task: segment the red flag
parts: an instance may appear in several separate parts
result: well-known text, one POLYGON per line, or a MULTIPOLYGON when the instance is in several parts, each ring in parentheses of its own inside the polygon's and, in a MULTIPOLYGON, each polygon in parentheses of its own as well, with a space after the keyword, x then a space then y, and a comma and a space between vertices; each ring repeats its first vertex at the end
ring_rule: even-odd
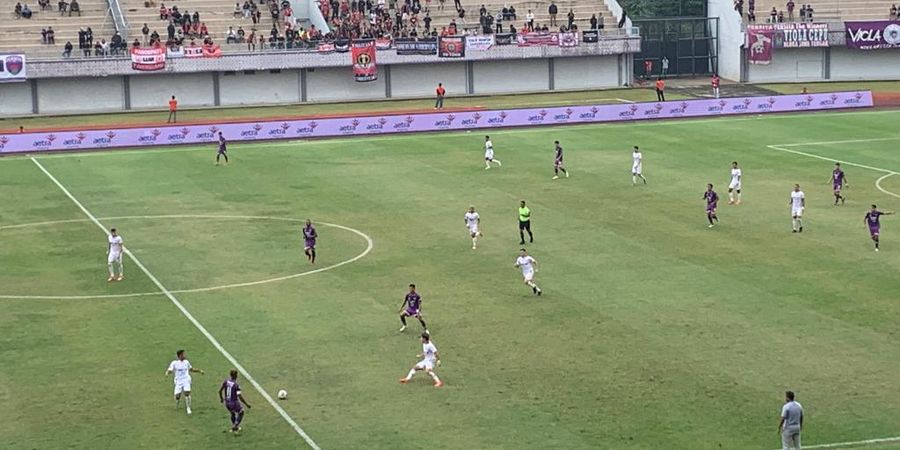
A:
POLYGON ((354 77, 357 82, 365 82, 377 80, 376 52, 375 41, 370 39, 368 40, 356 40, 352 42, 352 62, 354 77))
POLYGON ((773 49, 773 43, 775 35, 775 27, 772 25, 748 25, 747 32, 748 61, 752 64, 770 64, 772 59, 773 49))

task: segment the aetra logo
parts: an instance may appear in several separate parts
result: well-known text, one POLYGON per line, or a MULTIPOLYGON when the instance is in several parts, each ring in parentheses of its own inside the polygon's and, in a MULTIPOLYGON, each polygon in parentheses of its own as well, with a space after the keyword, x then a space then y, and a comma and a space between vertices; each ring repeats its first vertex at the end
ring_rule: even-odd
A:
POLYGON ((495 117, 492 117, 488 119, 488 124, 493 125, 500 125, 504 124, 505 120, 505 119, 508 115, 506 112, 502 111, 495 117))
POLYGON ((581 113, 579 116, 580 119, 594 119, 599 111, 599 110, 600 109, 595 106, 590 108, 589 112, 581 113))
POLYGON ((310 135, 314 133, 316 127, 318 127, 318 123, 314 121, 310 121, 307 127, 300 127, 296 129, 296 134, 310 135))
POLYGON ((409 129, 411 125, 414 121, 414 118, 411 116, 406 116, 403 121, 398 122, 394 124, 393 128, 396 129, 409 129))

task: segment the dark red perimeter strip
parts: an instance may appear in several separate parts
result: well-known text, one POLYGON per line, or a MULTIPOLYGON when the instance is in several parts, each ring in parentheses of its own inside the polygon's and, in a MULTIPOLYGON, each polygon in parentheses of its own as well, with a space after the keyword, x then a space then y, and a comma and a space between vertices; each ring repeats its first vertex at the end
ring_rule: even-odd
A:
MULTIPOLYGON (((430 109, 416 109, 356 112, 329 114, 296 115, 290 116, 262 116, 250 119, 233 119, 217 120, 213 118, 201 120, 193 120, 179 121, 177 125, 212 125, 246 123, 265 121, 311 120, 340 118, 405 115, 418 114, 425 114, 437 112, 464 112, 485 110, 485 106, 475 106, 471 107, 444 108, 440 110, 430 109)), ((160 122, 131 123, 125 124, 111 123, 103 125, 94 125, 59 127, 27 128, 25 132, 52 132, 142 128, 148 128, 166 126, 165 122, 161 120, 160 122)), ((0 129, 0 134, 13 134, 18 133, 18 128, 12 129, 0 129)), ((168 115, 168 111, 159 110, 160 119, 165 119, 168 115)), ((213 115, 217 109, 208 109, 209 113, 213 115)), ((72 116, 73 122, 79 116, 72 116)))

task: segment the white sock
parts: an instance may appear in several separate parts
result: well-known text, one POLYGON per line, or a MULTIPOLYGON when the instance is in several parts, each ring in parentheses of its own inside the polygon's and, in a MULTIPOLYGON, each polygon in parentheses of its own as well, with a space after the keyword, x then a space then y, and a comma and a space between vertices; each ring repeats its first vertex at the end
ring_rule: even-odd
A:
POLYGON ((802 219, 798 218, 797 220, 798 228, 802 228, 803 224, 802 223, 802 219))
POLYGON ((477 237, 473 237, 472 239, 473 247, 477 245, 477 237))
POLYGON ((113 263, 108 263, 108 267, 109 275, 111 277, 115 276, 113 263))
POLYGON ((412 379, 416 372, 415 369, 410 369, 410 370, 406 378, 408 380, 412 379))
POLYGON ((792 219, 792 229, 795 230, 798 228, 798 221, 795 217, 795 219, 792 219))
POLYGON ((729 192, 729 200, 733 202, 734 200, 734 194, 733 192, 729 192))
POLYGON ((440 380, 437 375, 433 372, 429 372, 429 374, 436 383, 439 382, 440 382, 440 380))
POLYGON ((496 160, 492 160, 497 163, 498 167, 503 165, 502 164, 500 161, 501 160, 494 159, 496 160))
POLYGON ((526 282, 526 284, 530 287, 535 288, 536 286, 534 282, 530 281, 526 282))
POLYGON ((637 177, 633 175, 632 180, 633 184, 636 184, 636 181, 637 177))
POLYGON ((124 276, 124 266, 123 262, 119 261, 117 264, 118 266, 118 270, 119 276, 124 276))
POLYGON ((185 396, 185 399, 186 409, 189 410, 191 409, 191 396, 185 396))
POLYGON ((737 199, 740 203, 741 199, 741 194, 739 191, 737 194, 737 199))

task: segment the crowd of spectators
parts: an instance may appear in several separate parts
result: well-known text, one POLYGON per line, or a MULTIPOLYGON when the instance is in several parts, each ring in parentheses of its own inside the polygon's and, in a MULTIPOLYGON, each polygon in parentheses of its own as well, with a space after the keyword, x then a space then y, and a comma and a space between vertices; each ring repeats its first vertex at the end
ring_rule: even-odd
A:
MULTIPOLYGON (((775 23, 792 22, 796 20, 795 15, 796 3, 792 0, 788 0, 784 10, 780 10, 774 5, 769 12, 765 23, 775 23)), ((810 4, 802 4, 799 10, 799 22, 812 22, 815 10, 810 4)), ((749 23, 757 23, 755 11, 755 0, 748 0, 748 5, 746 18, 749 23)), ((734 8, 743 18, 744 0, 733 0, 734 8)))

